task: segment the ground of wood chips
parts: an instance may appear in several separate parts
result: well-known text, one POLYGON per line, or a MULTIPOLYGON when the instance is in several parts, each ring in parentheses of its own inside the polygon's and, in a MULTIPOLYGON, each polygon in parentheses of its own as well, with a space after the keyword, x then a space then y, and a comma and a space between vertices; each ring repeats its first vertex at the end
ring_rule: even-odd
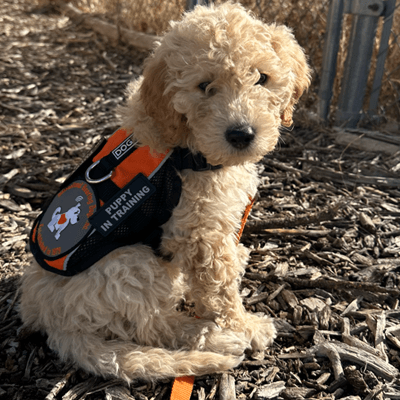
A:
MULTIPOLYGON (((253 249, 251 261, 243 280, 242 295, 247 309, 274 317, 279 331, 275 344, 263 354, 249 354, 241 366, 228 374, 199 377, 195 381, 192 399, 318 399, 400 399, 400 333, 399 282, 400 254, 400 155, 361 151, 335 143, 335 131, 320 128, 284 131, 279 147, 259 165, 263 179, 258 198, 242 240, 253 249)), ((59 361, 46 345, 46 338, 38 334, 28 335, 22 330, 18 312, 18 281, 30 259, 27 243, 30 227, 40 208, 98 139, 119 127, 113 109, 124 100, 124 90, 128 82, 139 75, 144 55, 132 49, 109 43, 48 7, 39 8, 27 0, 1 0, 0 5, 0 399, 21 400, 169 399, 172 380, 150 383, 135 380, 129 388, 122 381, 96 378, 59 361)))

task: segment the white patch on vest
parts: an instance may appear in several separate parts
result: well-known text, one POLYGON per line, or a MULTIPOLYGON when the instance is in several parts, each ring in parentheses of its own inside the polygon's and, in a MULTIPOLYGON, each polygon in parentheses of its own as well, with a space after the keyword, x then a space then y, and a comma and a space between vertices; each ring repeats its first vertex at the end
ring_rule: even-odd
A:
POLYGON ((51 232, 55 232, 55 240, 59 240, 62 231, 70 224, 76 224, 78 221, 78 217, 81 211, 80 209, 81 203, 79 203, 72 207, 66 212, 61 215, 61 207, 57 207, 53 213, 51 221, 47 224, 48 228, 51 232))

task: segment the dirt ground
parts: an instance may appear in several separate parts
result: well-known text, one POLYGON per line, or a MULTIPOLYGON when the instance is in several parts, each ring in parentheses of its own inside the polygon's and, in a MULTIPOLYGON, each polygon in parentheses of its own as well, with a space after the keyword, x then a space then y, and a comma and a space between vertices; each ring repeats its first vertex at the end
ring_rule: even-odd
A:
MULTIPOLYGON (((196 378, 192 399, 303 399, 349 399, 400 398, 400 311, 399 307, 400 233, 400 152, 364 151, 336 143, 337 132, 320 127, 311 129, 298 127, 284 132, 278 149, 260 163, 263 179, 259 195, 242 240, 254 250, 242 286, 243 300, 249 310, 274 317, 279 331, 275 344, 263 354, 247 356, 242 366, 228 374, 196 378), (226 385, 234 386, 236 394, 226 395, 226 385)), ((150 383, 137 380, 129 387, 120 381, 96 378, 61 362, 47 346, 45 335, 23 331, 18 314, 18 282, 30 258, 27 242, 30 228, 41 207, 101 136, 110 134, 119 126, 113 110, 124 100, 124 90, 128 82, 139 75, 145 54, 119 44, 113 45, 48 7, 37 7, 27 0, 1 0, 0 5, 0 399, 24 400, 169 399, 172 380, 150 383)), ((400 136, 392 133, 391 144, 400 144, 400 136)))

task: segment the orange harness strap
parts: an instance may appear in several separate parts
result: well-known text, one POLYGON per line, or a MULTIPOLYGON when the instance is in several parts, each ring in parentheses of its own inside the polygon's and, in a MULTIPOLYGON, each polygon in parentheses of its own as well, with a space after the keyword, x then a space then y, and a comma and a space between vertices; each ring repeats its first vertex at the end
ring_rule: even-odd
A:
POLYGON ((255 201, 255 198, 252 198, 250 195, 249 197, 250 203, 247 205, 241 221, 241 227, 237 235, 237 246, 243 233, 247 220, 255 201))
MULTIPOLYGON (((172 389, 171 393, 170 400, 190 400, 193 388, 195 378, 193 376, 179 377, 175 378, 172 389)), ((255 199, 249 196, 250 203, 247 205, 241 221, 241 226, 239 231, 237 235, 237 244, 239 244, 240 239, 242 235, 244 228, 253 205, 255 201, 255 199)))
MULTIPOLYGON (((111 179, 118 187, 122 189, 125 186, 137 175, 141 173, 147 177, 154 172, 170 151, 169 149, 163 154, 158 153, 155 151, 150 151, 148 146, 136 148, 136 151, 129 156, 118 165, 114 170, 111 179)), ((110 137, 105 145, 99 153, 93 158, 93 163, 100 160, 111 152, 131 134, 124 128, 120 128, 110 137)))

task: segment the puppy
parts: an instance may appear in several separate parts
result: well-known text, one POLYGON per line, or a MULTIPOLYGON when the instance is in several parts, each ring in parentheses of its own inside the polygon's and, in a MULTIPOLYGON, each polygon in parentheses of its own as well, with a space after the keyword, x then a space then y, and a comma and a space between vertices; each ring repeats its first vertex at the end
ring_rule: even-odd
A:
POLYGON ((280 126, 291 126, 294 106, 311 81, 305 55, 288 28, 265 24, 251 16, 241 5, 226 3, 220 6, 197 7, 179 22, 174 23, 145 63, 142 77, 130 85, 128 103, 120 110, 123 126, 133 131, 133 137, 139 144, 161 153, 180 147, 204 156, 209 164, 221 167, 204 171, 182 170, 179 174, 182 184, 181 196, 169 219, 162 227, 161 244, 157 252, 141 242, 114 250, 86 270, 72 277, 59 276, 42 268, 34 261, 22 279, 21 315, 25 325, 47 333, 49 346, 65 360, 72 360, 80 367, 95 374, 120 377, 129 381, 135 378, 155 379, 187 375, 199 375, 229 370, 241 362, 245 349, 261 350, 272 343, 276 331, 271 319, 246 312, 239 294, 240 279, 244 272, 250 252, 237 242, 242 216, 256 192, 259 180, 254 163, 273 150, 278 140, 280 126), (189 296, 194 302, 197 319, 176 310, 178 301, 189 296))

